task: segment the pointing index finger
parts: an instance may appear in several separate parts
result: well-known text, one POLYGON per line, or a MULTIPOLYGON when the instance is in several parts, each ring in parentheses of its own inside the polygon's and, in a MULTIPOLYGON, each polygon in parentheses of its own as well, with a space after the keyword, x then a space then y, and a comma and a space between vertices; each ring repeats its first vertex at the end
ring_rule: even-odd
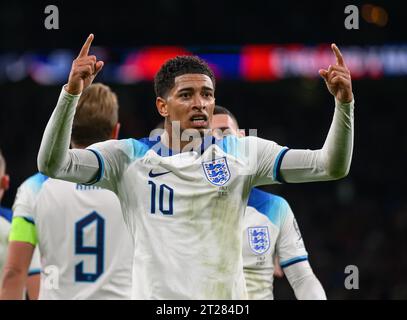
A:
POLYGON ((78 58, 85 57, 88 55, 91 44, 94 38, 94 35, 92 34, 90 34, 86 40, 78 56, 78 58))
POLYGON ((337 44, 332 44, 331 47, 336 57, 337 64, 340 66, 341 66, 345 67, 345 63, 342 55, 339 49, 336 45, 337 44))

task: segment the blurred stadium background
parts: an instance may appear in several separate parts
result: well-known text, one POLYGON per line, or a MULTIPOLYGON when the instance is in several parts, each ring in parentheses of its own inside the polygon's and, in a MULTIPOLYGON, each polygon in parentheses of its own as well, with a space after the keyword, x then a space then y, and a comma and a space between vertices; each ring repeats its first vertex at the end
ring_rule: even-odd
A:
MULTIPOLYGON (((231 109, 236 114, 242 128, 257 128, 259 136, 296 148, 319 148, 323 143, 332 117, 333 99, 316 71, 334 61, 328 45, 333 41, 341 48, 352 73, 356 104, 355 121, 355 146, 351 172, 346 179, 336 182, 296 185, 271 186, 264 189, 284 196, 289 201, 298 220, 310 257, 311 264, 331 299, 407 299, 407 203, 404 184, 406 171, 403 166, 407 142, 405 120, 407 73, 407 37, 403 1, 304 2, 259 0, 242 3, 233 1, 191 0, 185 1, 153 0, 128 2, 58 2, 0 1, 0 146, 8 162, 8 171, 11 176, 11 187, 1 205, 11 206, 19 183, 36 171, 36 158, 43 130, 54 107, 62 84, 66 81, 72 61, 87 35, 95 33, 94 53, 105 62, 105 68, 96 80, 109 84, 118 93, 121 109, 122 137, 144 137, 160 120, 154 105, 154 94, 151 80, 160 63, 178 53, 197 54, 208 61, 217 74, 217 103, 231 109), (357 5, 360 15, 359 30, 346 30, 344 7, 349 4, 357 5), (44 8, 51 3, 59 8, 59 30, 46 30, 44 8), (346 265, 357 265, 360 273, 359 290, 345 290, 346 265)), ((276 280, 276 299, 293 299, 293 294, 286 280, 276 280)))

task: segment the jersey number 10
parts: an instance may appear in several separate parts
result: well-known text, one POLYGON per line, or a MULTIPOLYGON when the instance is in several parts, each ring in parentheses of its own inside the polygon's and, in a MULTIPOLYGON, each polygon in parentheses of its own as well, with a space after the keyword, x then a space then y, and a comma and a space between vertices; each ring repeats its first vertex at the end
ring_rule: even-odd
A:
MULTIPOLYGON (((173 215, 173 203, 174 193, 173 189, 165 184, 161 184, 159 187, 159 209, 162 214, 167 215, 173 215)), ((156 184, 152 181, 148 181, 148 184, 151 185, 151 214, 155 214, 156 212, 156 201, 157 188, 156 184)))

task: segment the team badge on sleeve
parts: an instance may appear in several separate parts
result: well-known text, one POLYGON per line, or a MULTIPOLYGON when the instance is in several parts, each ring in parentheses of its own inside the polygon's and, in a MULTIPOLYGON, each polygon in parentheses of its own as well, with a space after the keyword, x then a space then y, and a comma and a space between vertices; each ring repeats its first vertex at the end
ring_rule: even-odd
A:
POLYGON ((270 239, 269 235, 268 228, 267 226, 262 226, 260 227, 249 227, 248 230, 249 242, 251 250, 256 254, 263 254, 269 249, 270 245, 270 239))
POLYGON ((202 165, 204 169, 205 174, 210 183, 211 183, 217 186, 221 186, 225 184, 230 178, 230 173, 225 156, 221 158, 215 159, 211 161, 203 162, 202 165))

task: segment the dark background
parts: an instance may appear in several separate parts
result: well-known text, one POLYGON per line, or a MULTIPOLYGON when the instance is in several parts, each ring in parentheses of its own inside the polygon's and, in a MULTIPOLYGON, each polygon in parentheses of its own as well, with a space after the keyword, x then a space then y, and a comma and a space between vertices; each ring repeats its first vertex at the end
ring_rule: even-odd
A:
MULTIPOLYGON (((355 142, 352 166, 348 177, 340 181, 310 184, 273 186, 265 189, 283 195, 289 202, 296 216, 310 256, 310 262, 330 299, 407 299, 407 203, 404 193, 407 136, 405 131, 406 77, 394 77, 377 80, 353 80, 356 104, 355 117, 355 142), (357 265, 360 274, 359 290, 346 290, 344 286, 346 265, 357 265)), ((389 44, 405 44, 407 40, 405 17, 406 10, 402 1, 370 2, 382 6, 388 12, 389 20, 384 28, 360 20, 360 29, 348 31, 344 27, 344 7, 349 4, 361 6, 367 1, 338 2, 250 1, 243 3, 228 1, 160 1, 109 2, 89 2, 61 1, 31 3, 27 1, 0 2, 0 52, 23 52, 27 50, 49 50, 59 48, 79 49, 88 34, 94 32, 96 45, 115 48, 128 48, 147 45, 231 45, 285 43, 298 43, 311 44, 335 42, 339 45, 389 44), (44 7, 49 4, 58 5, 60 15, 60 30, 46 30, 44 26, 44 7)), ((236 114, 242 128, 257 128, 260 136, 294 148, 320 148, 326 136, 333 112, 333 99, 321 80, 296 78, 272 82, 219 81, 217 87, 217 103, 228 107, 236 114)), ((29 79, 17 82, 0 84, 0 146, 7 160, 12 185, 1 204, 11 206, 18 186, 26 178, 36 172, 36 158, 42 134, 59 94, 60 86, 40 86, 29 79)), ((141 137, 147 135, 160 119, 154 108, 154 95, 152 83, 144 82, 134 85, 120 85, 110 84, 120 97, 122 126, 121 137, 141 137)), ((276 299, 293 299, 293 293, 285 280, 276 280, 276 299)))

